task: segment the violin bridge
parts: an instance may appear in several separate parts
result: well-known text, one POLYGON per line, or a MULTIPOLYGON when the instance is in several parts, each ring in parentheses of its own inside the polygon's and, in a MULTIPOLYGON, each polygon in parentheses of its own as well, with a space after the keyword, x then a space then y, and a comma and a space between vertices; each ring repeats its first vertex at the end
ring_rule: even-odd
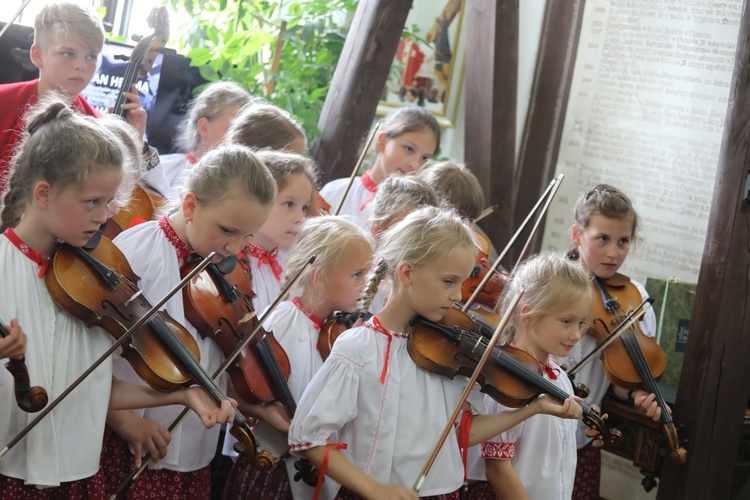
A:
POLYGON ((242 324, 252 320, 252 319, 256 317, 256 313, 257 312, 253 311, 245 314, 238 322, 238 324, 242 324))
POLYGON ((124 304, 125 307, 127 307, 137 298, 144 293, 139 288, 138 292, 131 296, 124 304))

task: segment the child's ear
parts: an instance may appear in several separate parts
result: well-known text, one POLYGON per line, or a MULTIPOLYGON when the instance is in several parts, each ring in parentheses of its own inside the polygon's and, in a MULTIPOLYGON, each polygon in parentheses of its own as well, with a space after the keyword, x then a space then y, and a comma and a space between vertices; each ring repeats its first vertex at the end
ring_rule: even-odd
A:
POLYGON ((580 228, 577 224, 573 224, 570 229, 571 233, 571 238, 575 247, 580 246, 580 240, 581 232, 580 228))
POLYGON ((40 46, 35 43, 31 45, 30 52, 30 58, 33 63, 38 69, 42 69, 43 63, 42 50, 40 46))
POLYGON ((529 330, 533 322, 534 318, 527 315, 531 307, 528 303, 521 306, 519 313, 521 324, 524 330, 529 330))
POLYGON ((207 129, 209 122, 208 118, 202 117, 197 120, 196 124, 196 128, 202 140, 205 140, 208 134, 208 130, 207 129))
POLYGON ((402 261, 396 268, 396 275, 398 280, 402 285, 406 286, 410 285, 414 266, 410 263, 406 261, 402 261))
POLYGON ((41 180, 37 182, 34 187, 33 192, 33 199, 39 208, 46 209, 49 205, 50 200, 51 188, 50 184, 46 181, 41 180))
POLYGON ((181 209, 186 220, 189 221, 193 219, 197 203, 197 199, 192 192, 188 192, 183 199, 182 205, 181 209))
POLYGON ((383 131, 379 131, 377 135, 376 142, 376 148, 378 153, 383 153, 385 145, 388 139, 387 133, 383 131))

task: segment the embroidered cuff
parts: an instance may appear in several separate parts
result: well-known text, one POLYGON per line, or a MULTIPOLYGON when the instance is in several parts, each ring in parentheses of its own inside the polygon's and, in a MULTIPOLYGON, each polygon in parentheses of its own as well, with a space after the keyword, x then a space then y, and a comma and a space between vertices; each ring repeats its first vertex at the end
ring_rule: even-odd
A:
POLYGON ((516 444, 515 442, 505 443, 485 442, 481 444, 481 457, 487 459, 510 459, 514 457, 516 444))

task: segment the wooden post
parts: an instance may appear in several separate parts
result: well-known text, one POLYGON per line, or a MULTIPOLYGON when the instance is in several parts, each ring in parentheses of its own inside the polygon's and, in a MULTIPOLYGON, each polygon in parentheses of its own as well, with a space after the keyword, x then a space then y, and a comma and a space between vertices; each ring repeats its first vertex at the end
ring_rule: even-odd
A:
MULTIPOLYGON (((518 158, 518 167, 515 178, 516 189, 513 210, 515 227, 519 226, 549 183, 554 177, 577 51, 585 0, 547 1, 529 108, 518 158)), ((542 225, 530 250, 531 254, 537 253, 541 245, 542 225)), ((513 260, 520 251, 518 247, 513 254, 513 260)), ((527 237, 522 235, 522 241, 527 237)))
POLYGON ((513 178, 515 167, 515 140, 518 63, 518 0, 468 0, 465 7, 466 11, 467 50, 465 88, 466 111, 465 122, 465 162, 484 187, 487 206, 497 204, 498 208, 480 224, 496 246, 503 246, 513 234, 513 178))
POLYGON ((730 487, 739 447, 744 413, 750 391, 750 302, 750 257, 748 249, 750 238, 750 207, 742 201, 746 194, 750 152, 750 14, 746 1, 741 16, 734 71, 702 262, 697 287, 695 302, 677 396, 676 424, 686 424, 688 430, 680 435, 687 437, 687 463, 676 467, 666 460, 658 493, 658 500, 689 499, 730 499, 730 487))
POLYGON ((321 135, 313 144, 312 156, 319 164, 323 173, 322 179, 323 183, 336 178, 349 176, 357 157, 358 149, 372 122, 386 82, 408 13, 413 0, 360 0, 347 36, 341 56, 337 65, 318 125, 321 135))

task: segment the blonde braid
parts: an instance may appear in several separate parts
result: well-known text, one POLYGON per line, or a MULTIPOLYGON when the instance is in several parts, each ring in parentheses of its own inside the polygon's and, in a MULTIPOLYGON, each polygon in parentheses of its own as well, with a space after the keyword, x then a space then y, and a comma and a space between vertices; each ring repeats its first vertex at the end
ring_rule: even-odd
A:
POLYGON ((360 311, 363 312, 368 312, 378 290, 380 284, 388 271, 388 265, 385 259, 381 259, 374 268, 373 268, 368 277, 368 282, 361 302, 360 311))

